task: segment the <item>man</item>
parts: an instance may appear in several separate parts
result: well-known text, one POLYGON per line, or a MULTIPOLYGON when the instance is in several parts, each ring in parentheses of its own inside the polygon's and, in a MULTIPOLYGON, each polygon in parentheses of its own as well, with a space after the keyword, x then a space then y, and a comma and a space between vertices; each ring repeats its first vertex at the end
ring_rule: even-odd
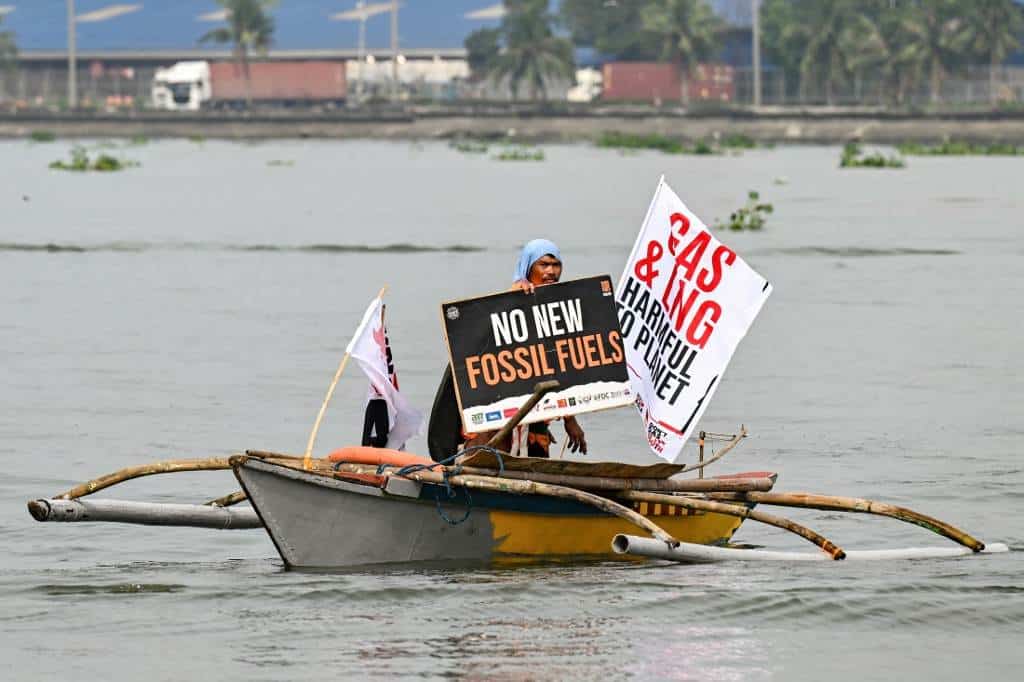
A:
MULTIPOLYGON (((453 454, 462 442, 463 437, 450 367, 446 371, 435 398, 428 428, 428 445, 431 457, 438 461, 453 454)), ((557 283, 562 275, 562 262, 559 249, 553 242, 543 239, 535 239, 525 244, 522 249, 513 278, 513 289, 522 291, 526 294, 533 294, 537 287, 557 283)), ((499 449, 533 457, 549 458, 549 448, 552 438, 547 422, 538 422, 515 429, 510 442, 498 444, 499 449)), ((568 448, 573 452, 588 453, 584 432, 573 415, 563 418, 568 448)), ((487 443, 497 431, 489 431, 469 435, 465 442, 467 446, 487 443)))

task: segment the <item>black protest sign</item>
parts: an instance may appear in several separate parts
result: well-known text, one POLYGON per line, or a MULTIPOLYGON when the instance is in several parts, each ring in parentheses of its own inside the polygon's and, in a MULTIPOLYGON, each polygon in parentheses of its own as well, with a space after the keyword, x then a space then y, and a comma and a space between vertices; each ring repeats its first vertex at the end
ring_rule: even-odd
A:
POLYGON ((561 385, 533 409, 522 422, 527 423, 632 403, 612 283, 608 275, 537 287, 533 294, 515 291, 442 304, 442 315, 464 428, 470 433, 499 428, 530 397, 537 382, 554 379, 561 385))

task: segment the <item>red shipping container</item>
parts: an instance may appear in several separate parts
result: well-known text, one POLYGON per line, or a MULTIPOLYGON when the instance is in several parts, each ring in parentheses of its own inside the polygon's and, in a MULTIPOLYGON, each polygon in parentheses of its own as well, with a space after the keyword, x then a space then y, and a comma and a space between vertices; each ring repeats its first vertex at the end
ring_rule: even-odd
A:
MULTIPOLYGON (((650 101, 679 102, 682 91, 680 71, 677 65, 669 63, 609 62, 603 66, 603 99, 623 101, 650 101)), ((720 64, 699 64, 687 80, 687 93, 691 101, 707 100, 730 101, 735 97, 734 67, 720 64)))
POLYGON ((732 66, 720 64, 700 64, 695 69, 687 84, 687 91, 691 101, 717 101, 730 102, 735 98, 734 70, 732 66))
POLYGON ((631 62, 611 62, 604 64, 602 72, 603 79, 602 96, 604 100, 633 101, 679 101, 681 93, 679 71, 676 65, 667 63, 631 62))
MULTIPOLYGON (((346 95, 346 71, 344 62, 316 61, 297 62, 253 62, 249 64, 249 91, 254 101, 297 102, 333 101, 344 100, 346 95)), ((212 101, 244 101, 247 97, 247 87, 244 72, 235 62, 215 62, 210 64, 212 95, 212 101)))

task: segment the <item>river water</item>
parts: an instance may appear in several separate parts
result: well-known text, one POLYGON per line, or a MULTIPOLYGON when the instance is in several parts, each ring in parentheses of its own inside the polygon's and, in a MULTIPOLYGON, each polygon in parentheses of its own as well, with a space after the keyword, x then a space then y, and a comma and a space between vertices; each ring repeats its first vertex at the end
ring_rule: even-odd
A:
MULTIPOLYGON (((581 146, 547 147, 545 162, 503 162, 457 152, 442 144, 296 141, 240 144, 180 140, 116 149, 142 166, 113 174, 69 174, 46 169, 69 145, 0 141, 0 462, 0 679, 313 680, 341 677, 620 678, 704 680, 830 679, 1015 680, 1024 676, 1024 531, 1022 527, 1024 375, 1020 353, 1024 312, 1022 159, 911 159, 906 170, 838 170, 838 148, 781 148, 713 158, 620 153, 581 146), (725 217, 755 189, 776 207, 764 232, 720 235, 774 285, 774 293, 739 348, 701 427, 731 433, 744 423, 752 436, 720 463, 719 472, 769 468, 780 473, 777 488, 876 498, 939 516, 988 541, 1009 543, 1010 554, 938 560, 824 564, 544 566, 501 570, 404 567, 339 575, 287 572, 263 531, 221 531, 100 524, 37 524, 24 504, 125 466, 168 458, 222 455, 250 448, 300 453, 345 344, 370 298, 387 283, 389 324, 403 390, 426 412, 445 360, 437 303, 506 288, 520 243, 539 235, 562 246, 567 277, 620 272, 660 174, 706 222, 725 217)), ((850 550, 949 544, 922 529, 880 518, 785 510, 850 550)), ((126 483, 101 495, 136 500, 201 502, 237 489, 229 472, 160 476, 126 483)), ((621 410, 582 417, 594 460, 650 461, 637 415, 621 410)), ((317 440, 321 452, 359 439, 365 382, 349 367, 317 440)), ((773 549, 814 550, 793 536, 748 521, 735 539, 773 549)))

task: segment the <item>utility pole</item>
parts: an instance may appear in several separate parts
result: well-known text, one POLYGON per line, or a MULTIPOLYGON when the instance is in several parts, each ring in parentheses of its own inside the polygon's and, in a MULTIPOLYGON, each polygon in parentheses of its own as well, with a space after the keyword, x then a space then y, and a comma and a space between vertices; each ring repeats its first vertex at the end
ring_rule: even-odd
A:
POLYGON ((761 105, 761 93, 762 95, 761 76, 760 41, 760 23, 759 10, 760 0, 751 0, 752 6, 752 58, 753 80, 753 106, 758 109, 761 105))
POLYGON ((78 100, 77 96, 76 49, 76 30, 75 7, 74 0, 67 0, 67 18, 68 76, 67 89, 68 105, 71 110, 77 109, 78 100))
POLYGON ((356 6, 360 13, 359 19, 358 50, 357 79, 357 89, 356 87, 357 102, 361 104, 363 99, 364 87, 363 69, 366 67, 364 63, 366 59, 365 51, 365 32, 367 15, 362 11, 366 3, 362 0, 358 0, 356 6))
POLYGON ((392 58, 393 98, 397 101, 399 92, 398 65, 399 49, 398 26, 398 11, 399 5, 398 0, 392 0, 391 17, 391 46, 392 58))

